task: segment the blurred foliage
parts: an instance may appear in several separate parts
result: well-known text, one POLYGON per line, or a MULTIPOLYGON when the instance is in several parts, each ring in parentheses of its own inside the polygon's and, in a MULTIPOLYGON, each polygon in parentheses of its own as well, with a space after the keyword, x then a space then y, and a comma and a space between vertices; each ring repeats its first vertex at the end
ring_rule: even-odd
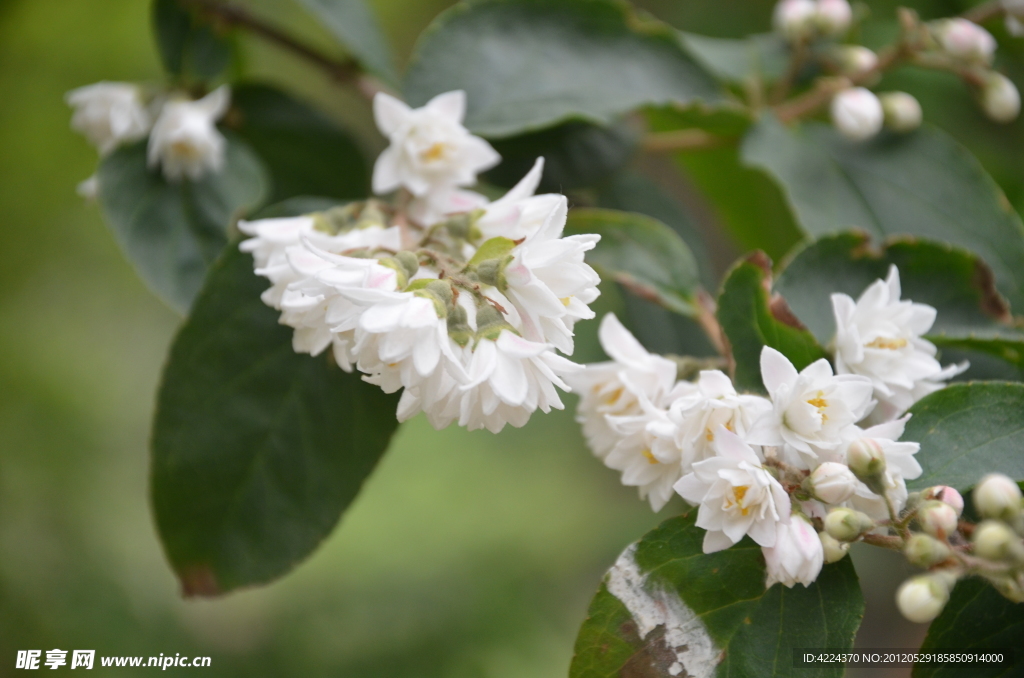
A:
MULTIPOLYGON (((117 248, 94 205, 83 205, 73 188, 95 168, 95 152, 69 130, 64 91, 99 80, 157 80, 160 61, 148 32, 148 3, 137 0, 0 0, 0 202, 4 209, 0 237, 0 659, 0 675, 10 675, 17 649, 96 649, 100 655, 210 654, 215 675, 450 676, 558 676, 568 669, 573 639, 600 576, 622 548, 659 520, 586 451, 570 412, 535 417, 528 428, 497 436, 454 429, 435 434, 421 418, 406 426, 340 526, 308 562, 272 587, 235 594, 218 602, 182 602, 157 541, 146 500, 149 426, 159 370, 179 318, 147 292, 117 248)), ((1002 127, 985 120, 962 85, 943 74, 896 71, 883 84, 917 95, 929 119, 974 151, 1017 208, 1024 206, 1024 122, 1002 127)), ((681 221, 706 241, 690 245, 703 258, 727 262, 740 248, 708 234, 746 214, 745 230, 730 233, 743 248, 757 241, 754 219, 762 219, 765 233, 792 234, 792 221, 772 194, 765 213, 755 200, 729 201, 739 172, 707 171, 703 158, 736 152, 726 148, 679 162, 682 177, 656 177, 686 214, 681 221)), ((353 130, 370 157, 382 146, 364 101, 269 45, 242 38, 243 71, 252 78, 283 86, 353 130)), ((773 0, 641 0, 637 4, 685 31, 726 38, 767 29, 773 0)), ((855 554, 861 574, 889 582, 870 591, 861 642, 913 646, 916 629, 895 616, 891 592, 905 573, 888 561, 855 554)), ((450 3, 444 0, 374 0, 383 31, 404 63, 421 28, 450 3)), ((255 10, 328 51, 339 52, 330 35, 292 0, 248 0, 255 10)), ((926 18, 956 13, 971 3, 936 0, 906 3, 871 1, 869 29, 884 37, 897 4, 910 4, 926 18)), ((1006 39, 1001 44, 999 66, 1019 83, 1024 75, 1024 41, 1006 39)), ((599 360, 592 323, 581 324, 576 358, 599 360)), ((621 296, 609 288, 595 310, 625 312, 621 296)))

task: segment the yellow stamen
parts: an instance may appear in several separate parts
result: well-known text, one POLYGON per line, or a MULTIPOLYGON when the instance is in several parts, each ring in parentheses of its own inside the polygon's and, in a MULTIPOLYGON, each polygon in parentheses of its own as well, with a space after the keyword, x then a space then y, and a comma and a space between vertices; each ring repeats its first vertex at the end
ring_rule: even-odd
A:
POLYGON ((652 465, 660 463, 653 455, 649 449, 645 449, 642 453, 652 465))
POLYGON ((824 411, 828 406, 828 402, 823 398, 824 392, 819 390, 817 393, 816 397, 808 400, 806 402, 816 408, 821 416, 823 421, 827 421, 828 418, 824 411))
POLYGON ((616 402, 621 396, 625 387, 620 387, 608 394, 602 399, 602 403, 606 405, 610 405, 616 402))
POLYGON ((901 338, 892 339, 880 337, 875 339, 866 345, 867 347, 894 350, 905 347, 908 343, 907 339, 901 338))
POLYGON ((749 486, 736 486, 732 488, 733 498, 726 498, 725 508, 729 509, 735 506, 739 507, 742 516, 748 516, 750 509, 741 505, 746 494, 749 489, 749 486))
POLYGON ((447 151, 447 146, 441 142, 437 142, 421 153, 421 159, 426 162, 431 162, 439 160, 443 158, 447 151))
POLYGON ((568 307, 570 305, 572 297, 570 295, 569 297, 565 297, 560 299, 564 306, 568 307))

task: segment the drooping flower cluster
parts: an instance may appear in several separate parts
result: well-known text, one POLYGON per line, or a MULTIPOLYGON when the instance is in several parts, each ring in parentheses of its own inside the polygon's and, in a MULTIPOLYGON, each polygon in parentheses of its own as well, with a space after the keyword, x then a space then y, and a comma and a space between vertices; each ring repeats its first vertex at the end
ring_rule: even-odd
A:
MULTIPOLYGON (((185 176, 195 181, 208 172, 218 172, 223 168, 225 140, 215 124, 227 111, 230 101, 230 89, 224 85, 196 101, 177 94, 150 97, 141 86, 129 83, 100 82, 67 92, 66 101, 74 110, 71 125, 91 142, 104 157, 120 146, 149 137, 147 155, 150 168, 160 167, 168 181, 179 181, 185 176)), ((97 189, 96 178, 92 176, 80 185, 79 190, 85 197, 94 197, 97 189)))
POLYGON ((508 423, 521 427, 534 411, 563 407, 556 389, 569 390, 565 378, 583 369, 557 353, 572 354, 574 322, 594 316, 588 305, 597 298, 599 278, 583 257, 599 241, 596 235, 563 236, 568 206, 564 195, 535 195, 543 167, 542 159, 505 197, 493 202, 461 188, 475 181, 476 173, 498 161, 496 152, 482 139, 471 135, 461 124, 465 99, 463 92, 449 92, 414 110, 382 93, 375 100, 376 121, 391 142, 374 167, 374 187, 380 193, 402 190, 393 204, 374 199, 300 217, 243 222, 238 227, 251 237, 240 246, 253 254, 257 273, 272 282, 262 299, 281 312, 281 322, 293 328, 294 350, 316 355, 330 347, 340 367, 365 373, 364 379, 390 393, 403 389, 397 415, 403 421, 422 411, 437 429, 451 424, 499 431, 508 423))
POLYGON ((961 367, 942 368, 935 359, 935 347, 921 338, 935 320, 935 309, 900 299, 898 272, 893 268, 887 280, 873 283, 856 302, 842 294, 832 297, 838 324, 836 369, 824 358, 799 370, 781 353, 767 346, 761 351, 760 369, 767 396, 737 393, 729 376, 718 370, 701 371, 695 381, 678 381, 675 362, 647 352, 612 314, 603 319, 598 337, 612 361, 593 365, 567 379, 580 394, 577 418, 592 450, 607 466, 621 472, 624 485, 635 486, 657 511, 676 493, 698 509, 696 525, 706 530, 703 549, 708 553, 727 548, 747 535, 763 548, 768 570, 768 584, 811 584, 824 563, 843 558, 852 542, 900 513, 909 501, 905 482, 923 472, 914 457, 920 445, 899 440, 909 416, 899 416, 917 399, 941 387, 961 367))

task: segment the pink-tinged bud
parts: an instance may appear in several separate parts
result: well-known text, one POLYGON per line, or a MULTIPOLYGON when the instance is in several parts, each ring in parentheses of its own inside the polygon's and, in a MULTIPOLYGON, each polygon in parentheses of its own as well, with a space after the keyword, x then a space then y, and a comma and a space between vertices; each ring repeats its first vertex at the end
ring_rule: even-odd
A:
POLYGON ((1022 494, 1018 485, 1010 478, 1002 474, 989 474, 983 478, 973 492, 974 506, 983 517, 1007 521, 1015 521, 1021 513, 1022 494))
POLYGON ((964 507, 964 501, 962 495, 955 489, 948 486, 941 485, 928 488, 921 493, 921 500, 933 500, 942 502, 952 507, 958 517, 962 515, 964 507))
POLYGON ((918 510, 917 521, 923 530, 930 535, 939 539, 946 539, 956 531, 958 522, 956 513, 952 507, 939 501, 932 500, 923 503, 918 510))
POLYGON ((794 42, 805 39, 810 36, 813 31, 817 13, 817 6, 814 0, 780 0, 775 7, 773 17, 773 25, 776 31, 789 41, 794 42))
POLYGON ((846 465, 834 462, 825 462, 817 467, 808 478, 806 487, 815 498, 827 504, 839 504, 849 499, 854 493, 858 484, 857 479, 846 465))
POLYGON ((838 36, 847 32, 852 24, 853 14, 851 6, 847 0, 818 0, 816 10, 815 23, 819 32, 825 36, 838 36))
POLYGON ((911 578, 902 584, 897 592, 897 605, 903 615, 909 620, 916 623, 927 623, 936 618, 941 612, 949 598, 950 587, 945 577, 928 574, 911 578))
POLYGON ((954 58, 973 63, 991 65, 997 45, 996 41, 990 33, 980 26, 964 18, 953 18, 939 21, 932 25, 933 34, 944 51, 954 58))
POLYGON ((917 99, 908 93, 902 92, 889 92, 879 95, 885 116, 884 121, 886 127, 894 132, 903 133, 911 132, 919 127, 923 118, 923 111, 917 99))
POLYGON ((1021 101, 1019 92, 1014 83, 1000 73, 990 72, 985 77, 985 81, 980 93, 980 105, 988 117, 996 122, 1007 123, 1016 119, 1020 111, 1021 101))

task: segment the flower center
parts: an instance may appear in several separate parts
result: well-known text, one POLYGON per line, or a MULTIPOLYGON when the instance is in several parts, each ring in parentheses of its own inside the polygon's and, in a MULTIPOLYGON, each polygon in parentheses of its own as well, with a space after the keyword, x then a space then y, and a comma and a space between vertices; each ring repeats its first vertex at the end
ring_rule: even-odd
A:
POLYGON ((448 150, 448 146, 441 142, 436 142, 420 153, 421 160, 426 163, 439 161, 447 155, 448 150))
POLYGON ((201 156, 201 153, 199 149, 189 141, 176 141, 171 144, 171 151, 173 155, 183 158, 191 159, 195 159, 201 156))
POLYGON ((828 402, 824 398, 824 391, 819 390, 814 398, 807 400, 806 402, 816 408, 821 417, 823 422, 828 420, 827 414, 825 414, 825 410, 828 406, 828 402))
POLYGON ((743 500, 750 486, 745 485, 743 486, 734 486, 732 489, 732 496, 726 498, 725 507, 727 509, 731 509, 734 507, 738 507, 742 516, 748 516, 750 509, 742 505, 743 500))
POLYGON ((621 396, 625 387, 620 387, 605 396, 602 400, 603 404, 607 405, 611 405, 617 401, 621 396))
POLYGON ((867 344, 866 347, 892 350, 896 350, 907 346, 908 342, 905 338, 889 338, 879 337, 867 344))
POLYGON ((642 453, 647 459, 650 464, 654 465, 659 463, 657 459, 653 455, 649 449, 644 449, 642 453))

